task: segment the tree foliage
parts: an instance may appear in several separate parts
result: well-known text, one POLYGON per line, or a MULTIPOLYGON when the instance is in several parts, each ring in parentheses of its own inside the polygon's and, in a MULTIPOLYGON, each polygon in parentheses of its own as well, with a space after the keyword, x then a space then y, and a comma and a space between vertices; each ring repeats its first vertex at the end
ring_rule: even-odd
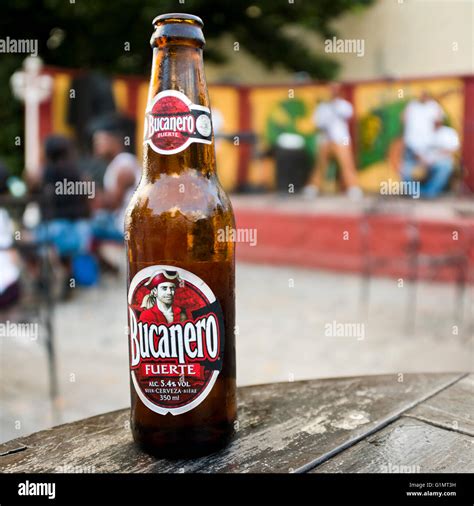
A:
MULTIPOLYGON (((206 59, 222 63, 226 54, 218 44, 224 34, 231 34, 235 41, 270 69, 278 64, 292 71, 304 71, 313 77, 322 79, 335 77, 338 65, 328 56, 319 54, 310 47, 299 27, 325 37, 336 35, 331 28, 331 22, 345 12, 360 9, 371 4, 374 0, 186 0, 182 3, 173 0, 2 0, 0 22, 1 38, 38 39, 39 54, 47 64, 63 67, 97 69, 110 73, 148 75, 150 63, 149 41, 152 31, 151 20, 160 13, 181 11, 198 15, 205 21, 205 36, 210 43, 206 52, 206 59), (287 27, 296 27, 293 31, 287 27)), ((25 55, 0 55, 0 111, 3 129, 11 130, 8 135, 0 134, 0 154, 2 158, 11 153, 12 133, 19 131, 18 105, 12 102, 8 81, 12 70, 20 67, 25 55)))
MULTIPOLYGON (((277 1, 233 0, 186 0, 182 5, 175 0, 34 0, 2 0, 2 32, 13 38, 33 38, 39 40, 40 54, 47 63, 67 67, 94 67, 121 73, 144 73, 148 68, 150 58, 149 47, 152 19, 160 13, 180 10, 199 15, 205 22, 205 36, 212 41, 227 33, 231 33, 239 44, 270 68, 277 63, 291 70, 304 71, 315 77, 325 78, 334 76, 337 67, 330 58, 317 54, 309 48, 302 36, 289 36, 284 27, 296 25, 326 37, 335 35, 330 26, 331 21, 348 11, 358 9, 371 4, 374 0, 292 0, 277 1), (130 51, 124 50, 127 41, 130 45, 130 51)), ((207 58, 221 61, 226 56, 215 44, 207 58)))

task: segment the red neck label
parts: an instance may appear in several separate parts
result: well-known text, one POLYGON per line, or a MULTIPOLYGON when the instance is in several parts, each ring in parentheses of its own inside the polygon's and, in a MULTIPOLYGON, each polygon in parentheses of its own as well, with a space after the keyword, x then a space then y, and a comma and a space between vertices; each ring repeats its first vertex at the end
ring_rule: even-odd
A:
POLYGON ((224 349, 224 327, 222 310, 213 292, 205 282, 190 272, 176 267, 161 265, 148 267, 138 272, 131 282, 128 295, 131 379, 136 393, 140 399, 148 408, 157 413, 178 415, 189 411, 201 403, 211 391, 221 369, 224 349))
POLYGON ((167 90, 159 93, 154 97, 145 114, 145 128, 144 143, 149 145, 156 152, 162 154, 173 154, 181 152, 194 142, 198 143, 211 144, 212 140, 212 129, 211 116, 209 108, 192 103, 188 97, 179 91, 167 90))

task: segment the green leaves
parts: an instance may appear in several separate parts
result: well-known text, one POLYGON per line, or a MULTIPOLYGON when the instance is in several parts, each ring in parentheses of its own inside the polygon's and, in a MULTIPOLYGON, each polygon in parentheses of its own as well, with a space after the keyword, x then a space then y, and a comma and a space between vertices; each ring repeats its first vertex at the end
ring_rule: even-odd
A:
MULTIPOLYGON (((333 78, 338 67, 327 57, 317 53, 308 40, 308 34, 319 35, 323 38, 335 35, 330 23, 345 12, 359 9, 372 4, 374 0, 347 0, 279 1, 235 0, 224 2, 220 0, 187 0, 179 10, 176 0, 122 0, 118 1, 102 0, 90 1, 77 0, 73 3, 62 0, 3 0, 1 30, 12 37, 35 38, 39 40, 40 54, 47 64, 76 68, 86 66, 116 73, 135 74, 148 74, 150 62, 149 41, 152 29, 151 20, 160 13, 181 10, 199 15, 205 21, 205 35, 208 40, 219 39, 224 35, 231 33, 244 49, 270 68, 279 65, 294 71, 305 71, 316 78, 333 78), (58 46, 46 43, 57 28, 64 32, 64 38, 58 46), (130 52, 124 52, 124 42, 130 43, 130 52)), ((229 48, 214 48, 205 56, 209 60, 223 61, 229 48)))

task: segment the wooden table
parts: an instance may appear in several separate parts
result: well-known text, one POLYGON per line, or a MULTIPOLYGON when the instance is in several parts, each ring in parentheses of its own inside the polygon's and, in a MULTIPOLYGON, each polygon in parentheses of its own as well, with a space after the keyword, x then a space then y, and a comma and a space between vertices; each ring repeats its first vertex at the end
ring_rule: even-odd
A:
POLYGON ((148 473, 165 472, 304 472, 318 473, 339 472, 473 472, 473 447, 474 438, 473 397, 474 375, 452 373, 448 374, 407 374, 301 381, 239 388, 239 426, 236 438, 227 448, 213 455, 191 460, 158 460, 143 453, 133 444, 128 422, 129 410, 125 409, 66 424, 0 445, 0 472, 55 472, 59 471, 148 473))

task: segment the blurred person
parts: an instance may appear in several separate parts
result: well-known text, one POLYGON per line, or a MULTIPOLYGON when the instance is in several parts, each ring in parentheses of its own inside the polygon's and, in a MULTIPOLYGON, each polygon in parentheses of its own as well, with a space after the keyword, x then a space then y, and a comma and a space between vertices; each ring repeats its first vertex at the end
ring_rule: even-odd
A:
POLYGON ((319 194, 322 182, 325 178, 326 173, 331 157, 335 158, 340 168, 343 182, 345 186, 347 194, 350 198, 359 199, 364 195, 358 185, 356 168, 352 150, 349 126, 349 121, 353 114, 353 108, 349 101, 342 98, 342 89, 339 83, 330 83, 331 99, 318 104, 313 115, 313 120, 320 133, 318 137, 318 151, 316 165, 310 178, 309 182, 303 190, 303 194, 307 197, 314 197, 319 194))
POLYGON ((90 182, 84 180, 79 172, 74 146, 71 140, 61 135, 51 135, 44 140, 44 154, 45 162, 42 174, 41 187, 41 200, 42 220, 33 232, 38 242, 52 242, 62 264, 66 271, 63 290, 63 296, 71 295, 69 281, 73 273, 72 260, 75 256, 88 252, 90 248, 92 235, 89 221, 90 211, 89 201, 94 195, 94 188, 90 182))
POLYGON ((413 179, 413 174, 419 167, 422 162, 422 156, 428 149, 434 135, 436 122, 443 118, 444 114, 442 109, 438 102, 431 97, 427 90, 423 90, 419 98, 415 98, 408 103, 402 115, 404 148, 403 159, 401 174, 403 180, 407 181, 413 179))
MULTIPOLYGON (((20 259, 17 251, 13 249, 13 242, 14 226, 7 209, 0 207, 0 310, 6 309, 12 306, 19 300, 20 294, 20 259)), ((0 196, 8 193, 7 181, 8 177, 8 172, 5 166, 0 163, 0 196)))
POLYGON ((420 156, 421 165, 425 174, 420 185, 420 195, 427 198, 434 198, 440 195, 446 187, 453 172, 455 155, 460 146, 459 137, 455 129, 443 125, 442 119, 438 118, 435 123, 434 131, 430 141, 426 149, 420 156))
POLYGON ((95 193, 94 186, 89 184, 80 172, 73 142, 69 138, 59 135, 51 135, 45 139, 44 145, 45 163, 41 180, 42 192, 47 199, 42 210, 45 218, 49 220, 64 219, 72 221, 86 219, 90 216, 90 210, 89 199, 94 197, 95 193))
POLYGON ((93 147, 94 155, 106 161, 108 165, 103 178, 103 191, 99 193, 96 204, 98 208, 93 219, 93 231, 95 239, 122 242, 124 231, 124 217, 126 208, 141 177, 141 166, 135 155, 127 151, 125 144, 130 121, 115 114, 104 118, 96 125, 93 135, 93 147))

